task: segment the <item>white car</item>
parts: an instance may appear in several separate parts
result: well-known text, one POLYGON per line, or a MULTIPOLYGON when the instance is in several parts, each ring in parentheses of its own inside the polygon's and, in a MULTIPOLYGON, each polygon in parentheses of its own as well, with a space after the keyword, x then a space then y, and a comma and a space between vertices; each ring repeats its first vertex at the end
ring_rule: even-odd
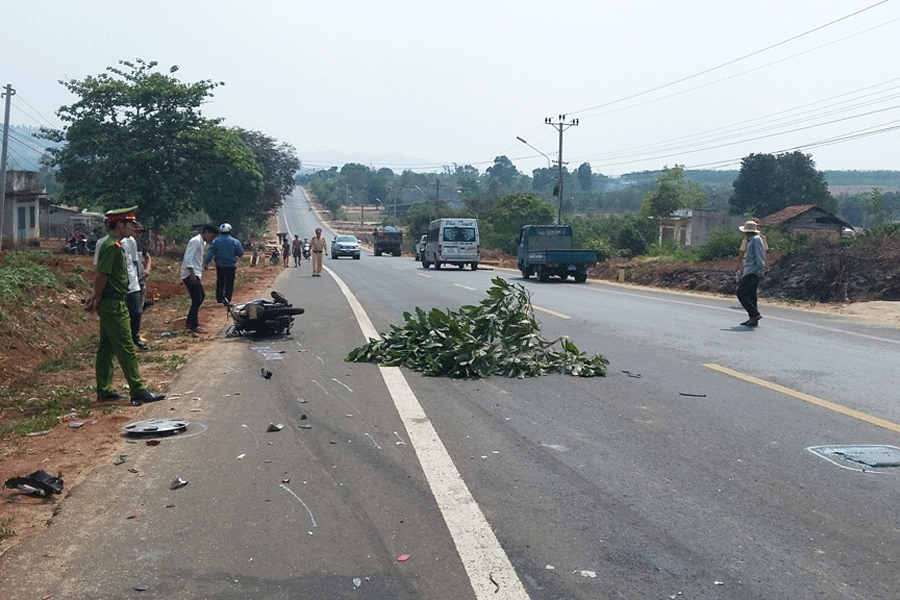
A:
POLYGON ((423 255, 427 239, 427 235, 423 234, 418 241, 415 246, 415 260, 420 261, 423 255))

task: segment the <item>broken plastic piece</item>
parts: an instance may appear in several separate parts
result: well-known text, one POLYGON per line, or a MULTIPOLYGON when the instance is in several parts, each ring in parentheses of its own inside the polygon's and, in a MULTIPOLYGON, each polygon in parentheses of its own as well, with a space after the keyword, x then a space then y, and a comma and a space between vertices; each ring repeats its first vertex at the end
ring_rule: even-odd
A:
POLYGON ((34 472, 26 477, 14 477, 7 480, 4 484, 4 488, 15 488, 34 496, 47 497, 53 494, 57 494, 61 493, 64 483, 60 477, 55 477, 42 470, 39 470, 34 472))
POLYGON ((398 562, 404 562, 408 560, 409 560, 410 556, 409 554, 401 554, 397 559, 398 562))
POLYGON ((70 422, 68 425, 69 428, 80 428, 85 424, 82 422, 70 422))
POLYGON ((284 427, 282 423, 277 424, 273 423, 270 423, 267 428, 267 432, 275 432, 279 431, 284 427))
POLYGON ((268 379, 272 377, 272 372, 263 367, 262 369, 261 367, 261 375, 266 379, 268 379))
POLYGON ((180 477, 176 477, 170 484, 170 490, 175 490, 185 486, 189 483, 180 477))
POLYGON ((362 586, 362 582, 361 578, 356 577, 358 578, 353 578, 352 582, 354 586, 354 588, 358 588, 362 586))
POLYGON ((114 465, 120 465, 124 463, 126 459, 126 455, 122 454, 117 457, 113 462, 114 465))
POLYGON ((285 478, 281 480, 281 483, 290 483, 290 478, 285 478))

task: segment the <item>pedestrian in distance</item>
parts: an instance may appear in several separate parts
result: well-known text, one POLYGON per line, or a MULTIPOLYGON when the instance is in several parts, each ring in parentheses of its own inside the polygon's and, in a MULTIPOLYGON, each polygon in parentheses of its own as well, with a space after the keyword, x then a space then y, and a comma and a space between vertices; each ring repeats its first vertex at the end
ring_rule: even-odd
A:
POLYGON ((282 253, 283 267, 285 268, 289 267, 290 258, 291 254, 291 243, 286 234, 282 240, 282 253))
POLYGON ((237 260, 243 255, 243 248, 240 241, 230 235, 232 228, 230 224, 222 223, 219 227, 219 234, 209 245, 203 265, 204 270, 208 269, 210 262, 215 261, 217 274, 216 295, 217 303, 228 305, 231 301, 236 273, 237 260))
POLYGON ((299 267, 302 257, 302 242, 299 237, 299 235, 295 235, 294 239, 292 242, 292 253, 294 260, 294 268, 299 267))
POLYGON ((322 236, 322 229, 318 227, 315 231, 315 235, 310 241, 310 245, 312 256, 312 277, 321 277, 322 262, 323 254, 326 249, 326 240, 322 236))
POLYGON ((201 231, 190 239, 185 250, 180 272, 180 276, 191 298, 191 306, 188 312, 185 324, 187 330, 194 336, 208 332, 199 326, 199 309, 205 299, 205 292, 202 285, 202 278, 204 251, 204 245, 210 243, 216 238, 217 230, 213 225, 205 225, 201 231))
POLYGON ((767 270, 766 263, 766 250, 760 235, 758 224, 751 219, 738 228, 744 233, 747 244, 742 274, 736 293, 738 299, 748 314, 749 319, 740 325, 751 327, 756 327, 762 317, 757 306, 758 299, 757 295, 759 282, 767 270))
POLYGON ((122 246, 122 240, 132 235, 137 206, 109 211, 105 215, 109 235, 99 248, 93 294, 84 300, 84 309, 88 312, 96 312, 99 318, 99 339, 95 365, 97 395, 99 400, 114 400, 126 397, 112 388, 114 372, 114 358, 118 361, 129 387, 130 404, 135 406, 164 399, 164 395, 154 393, 147 389, 140 376, 137 357, 131 333, 129 313, 125 303, 129 288, 127 269, 128 259, 122 246))

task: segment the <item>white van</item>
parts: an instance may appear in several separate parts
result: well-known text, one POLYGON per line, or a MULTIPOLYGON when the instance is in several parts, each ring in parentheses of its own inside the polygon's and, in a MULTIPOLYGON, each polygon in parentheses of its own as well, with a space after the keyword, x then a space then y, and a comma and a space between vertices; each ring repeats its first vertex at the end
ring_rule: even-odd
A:
POLYGON ((425 250, 422 256, 422 266, 427 269, 433 263, 435 269, 440 269, 443 264, 450 264, 457 265, 461 270, 467 263, 473 271, 478 267, 480 241, 477 220, 469 218, 438 219, 431 222, 428 230, 425 250))

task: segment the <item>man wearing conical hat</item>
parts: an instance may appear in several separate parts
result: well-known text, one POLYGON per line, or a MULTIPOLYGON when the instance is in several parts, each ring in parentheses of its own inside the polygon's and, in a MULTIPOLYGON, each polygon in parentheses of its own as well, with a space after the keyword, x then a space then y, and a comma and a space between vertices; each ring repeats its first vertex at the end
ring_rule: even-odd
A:
POLYGON ((131 406, 163 399, 164 395, 152 393, 143 383, 140 376, 137 357, 131 333, 129 312, 124 301, 129 290, 125 253, 121 243, 122 239, 133 234, 136 206, 106 212, 106 225, 110 235, 98 250, 94 294, 85 300, 84 307, 87 312, 96 312, 99 318, 100 336, 96 358, 96 389, 99 400, 117 400, 125 397, 112 388, 114 369, 113 358, 117 359, 129 386, 131 406))

